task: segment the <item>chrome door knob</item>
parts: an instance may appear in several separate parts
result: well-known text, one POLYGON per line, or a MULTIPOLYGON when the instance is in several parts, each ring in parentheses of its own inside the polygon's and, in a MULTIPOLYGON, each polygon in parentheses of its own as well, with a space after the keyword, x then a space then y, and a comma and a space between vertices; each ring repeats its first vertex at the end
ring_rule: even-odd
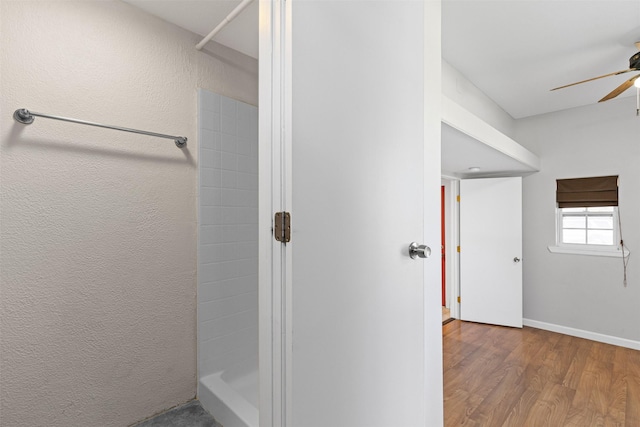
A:
POLYGON ((516 257, 515 256, 513 260, 516 264, 517 263, 521 261, 520 258, 516 257))
POLYGON ((415 242, 412 242, 409 246, 409 254, 412 259, 416 259, 417 257, 424 258, 428 258, 431 254, 431 250, 428 246, 424 245, 420 245, 415 242))

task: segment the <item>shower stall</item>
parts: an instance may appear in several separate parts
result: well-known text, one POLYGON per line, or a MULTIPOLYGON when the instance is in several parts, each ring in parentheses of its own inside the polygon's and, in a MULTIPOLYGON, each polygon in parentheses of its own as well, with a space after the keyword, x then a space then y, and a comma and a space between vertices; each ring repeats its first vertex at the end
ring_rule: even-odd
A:
POLYGON ((199 161, 198 174, 198 397, 205 408, 225 427, 257 427, 258 423, 258 157, 258 111, 256 107, 200 88, 198 96, 199 161))

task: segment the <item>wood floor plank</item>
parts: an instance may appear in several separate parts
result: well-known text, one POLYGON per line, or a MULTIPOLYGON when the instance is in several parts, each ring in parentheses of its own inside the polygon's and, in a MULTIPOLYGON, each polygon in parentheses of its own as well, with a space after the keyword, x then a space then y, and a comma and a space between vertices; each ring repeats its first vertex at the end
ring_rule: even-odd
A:
POLYGON ((625 420, 626 426, 640 426, 640 377, 630 377, 627 381, 627 393, 625 413, 625 420))
POLYGON ((604 424, 604 420, 600 418, 596 412, 590 409, 586 408, 581 408, 581 410, 576 412, 571 413, 571 409, 568 415, 563 424, 562 423, 563 427, 587 427, 596 426, 600 427, 604 424))
MULTIPOLYGON (((524 380, 527 386, 533 390, 541 393, 549 379, 553 376, 553 371, 549 365, 544 363, 548 354, 552 352, 556 344, 560 337, 555 334, 554 336, 546 337, 533 358, 528 361, 527 366, 523 374, 525 376, 524 380)), ((543 334, 544 336, 548 334, 543 334)))
POLYGON ((531 328, 508 328, 456 321, 443 326, 445 426, 521 427, 526 426, 578 427, 605 426, 640 427, 640 351, 633 350, 531 328))
POLYGON ((599 361, 606 363, 613 363, 615 358, 615 352, 616 346, 598 342, 593 342, 591 350, 590 356, 599 361))
POLYGON ((473 418, 479 421, 484 425, 501 425, 509 415, 511 410, 516 403, 520 401, 523 395, 529 386, 529 380, 532 375, 526 373, 527 369, 532 373, 537 370, 542 363, 542 359, 545 353, 545 344, 551 347, 553 342, 545 341, 543 336, 532 334, 523 334, 518 330, 513 329, 524 339, 520 339, 513 350, 505 360, 505 366, 499 368, 505 371, 503 379, 489 394, 472 414, 473 418))
POLYGON ((616 365, 614 363, 613 374, 610 388, 607 396, 606 415, 605 423, 607 424, 624 426, 626 417, 627 397, 627 388, 628 390, 627 376, 624 371, 616 369, 616 365))
POLYGON ((533 406, 530 410, 528 416, 523 425, 532 427, 537 426, 560 426, 564 423, 576 390, 574 390, 552 382, 548 382, 533 406))
MULTIPOLYGON (((528 388, 523 393, 509 412, 502 426, 503 427, 525 426, 525 422, 528 417, 530 412, 534 406, 541 392, 528 388)), ((445 419, 445 426, 453 426, 449 424, 445 419)))
POLYGON ((554 347, 552 352, 548 353, 545 359, 545 365, 549 367, 550 371, 548 380, 556 384, 562 384, 572 362, 578 349, 576 342, 580 340, 572 336, 563 335, 558 341, 554 347))
POLYGON ((451 322, 443 326, 443 353, 446 357, 444 359, 444 365, 445 369, 458 365, 463 360, 468 357, 474 357, 473 355, 477 350, 481 348, 484 341, 485 336, 489 330, 485 328, 481 328, 476 324, 467 324, 459 322, 451 322))
POLYGON ((578 386, 580 378, 590 352, 591 342, 587 340, 578 340, 576 351, 563 381, 563 385, 575 390, 578 386))
POLYGON ((468 418, 482 401, 483 398, 472 394, 466 391, 458 389, 448 396, 445 396, 444 405, 444 417, 447 421, 447 425, 454 426, 462 426, 475 425, 475 422, 474 422, 468 418))
POLYGON ((499 382, 480 403, 469 417, 483 425, 501 425, 504 421, 509 413, 509 411, 520 398, 527 388, 520 381, 522 378, 522 368, 519 363, 508 362, 500 369, 504 370, 504 374, 499 382))

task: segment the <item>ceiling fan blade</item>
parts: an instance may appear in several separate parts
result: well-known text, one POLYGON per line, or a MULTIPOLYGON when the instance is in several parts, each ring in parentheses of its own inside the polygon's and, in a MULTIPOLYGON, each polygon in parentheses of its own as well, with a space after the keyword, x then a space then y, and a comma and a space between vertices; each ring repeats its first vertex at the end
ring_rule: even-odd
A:
POLYGON ((553 91, 564 88, 584 83, 610 76, 623 74, 629 72, 638 70, 635 68, 630 68, 630 69, 618 71, 589 79, 569 84, 551 89, 551 91, 553 91))
POLYGON ((599 101, 600 102, 606 101, 608 100, 616 97, 628 89, 634 84, 635 80, 639 78, 640 74, 639 74, 626 81, 619 86, 599 101))

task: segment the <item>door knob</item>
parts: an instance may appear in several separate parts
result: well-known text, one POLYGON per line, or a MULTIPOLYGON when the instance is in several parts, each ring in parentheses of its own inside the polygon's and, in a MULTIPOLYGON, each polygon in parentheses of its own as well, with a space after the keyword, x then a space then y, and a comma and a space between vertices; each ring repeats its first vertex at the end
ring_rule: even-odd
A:
POLYGON ((409 246, 409 254, 412 259, 416 259, 417 257, 424 258, 428 258, 431 254, 431 250, 428 246, 424 245, 419 245, 415 242, 412 242, 409 246))
POLYGON ((520 258, 516 257, 515 256, 513 260, 516 264, 517 263, 521 261, 520 258))

